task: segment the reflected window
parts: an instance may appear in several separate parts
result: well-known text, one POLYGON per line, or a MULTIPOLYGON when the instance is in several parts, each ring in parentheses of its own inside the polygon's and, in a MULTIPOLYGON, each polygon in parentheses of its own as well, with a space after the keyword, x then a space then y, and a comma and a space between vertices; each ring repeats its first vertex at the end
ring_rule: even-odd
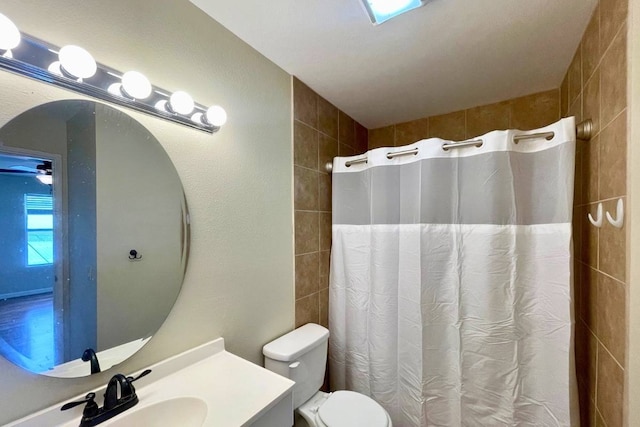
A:
POLYGON ((27 264, 29 266, 52 264, 54 260, 53 253, 53 198, 51 195, 39 194, 25 194, 26 228, 27 264))

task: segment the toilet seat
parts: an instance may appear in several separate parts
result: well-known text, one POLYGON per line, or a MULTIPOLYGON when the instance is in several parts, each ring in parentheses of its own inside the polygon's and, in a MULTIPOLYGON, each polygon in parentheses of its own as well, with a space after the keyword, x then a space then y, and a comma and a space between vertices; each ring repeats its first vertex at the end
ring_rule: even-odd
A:
POLYGON ((336 391, 330 395, 324 403, 317 410, 316 418, 320 426, 335 427, 389 427, 390 423, 386 411, 376 402, 372 399, 362 394, 350 391, 336 391))

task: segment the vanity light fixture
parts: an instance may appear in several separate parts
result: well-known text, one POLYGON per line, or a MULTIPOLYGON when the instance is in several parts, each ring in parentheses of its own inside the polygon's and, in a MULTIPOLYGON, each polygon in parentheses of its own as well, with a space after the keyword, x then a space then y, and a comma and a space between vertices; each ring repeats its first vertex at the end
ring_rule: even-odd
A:
POLYGON ((46 42, 20 32, 14 23, 4 15, 0 14, 0 68, 21 75, 113 103, 209 133, 215 133, 226 122, 227 116, 225 111, 219 106, 206 107, 195 102, 189 94, 183 91, 170 92, 152 85, 145 75, 137 71, 128 71, 124 74, 107 66, 97 63, 90 52, 79 46, 69 45, 59 48, 46 42))
POLYGON ((371 22, 375 25, 380 24, 401 14, 423 6, 426 2, 426 0, 362 0, 365 8, 370 18, 371 22))

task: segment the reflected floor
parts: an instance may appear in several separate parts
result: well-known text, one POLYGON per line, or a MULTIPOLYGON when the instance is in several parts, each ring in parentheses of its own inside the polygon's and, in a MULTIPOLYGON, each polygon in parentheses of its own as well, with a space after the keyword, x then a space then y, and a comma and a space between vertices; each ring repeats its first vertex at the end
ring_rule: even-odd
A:
POLYGON ((39 372, 50 368, 54 363, 53 297, 52 293, 0 300, 0 348, 2 355, 14 363, 32 371, 39 372))

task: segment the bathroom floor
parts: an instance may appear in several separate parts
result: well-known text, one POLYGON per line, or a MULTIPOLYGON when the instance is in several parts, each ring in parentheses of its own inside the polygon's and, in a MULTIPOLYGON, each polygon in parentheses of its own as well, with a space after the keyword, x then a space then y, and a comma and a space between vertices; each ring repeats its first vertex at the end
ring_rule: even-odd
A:
POLYGON ((51 365, 54 358, 53 304, 53 293, 46 293, 37 295, 0 300, 0 346, 6 347, 4 354, 12 354, 15 363, 32 370, 30 364, 37 366, 51 365))

